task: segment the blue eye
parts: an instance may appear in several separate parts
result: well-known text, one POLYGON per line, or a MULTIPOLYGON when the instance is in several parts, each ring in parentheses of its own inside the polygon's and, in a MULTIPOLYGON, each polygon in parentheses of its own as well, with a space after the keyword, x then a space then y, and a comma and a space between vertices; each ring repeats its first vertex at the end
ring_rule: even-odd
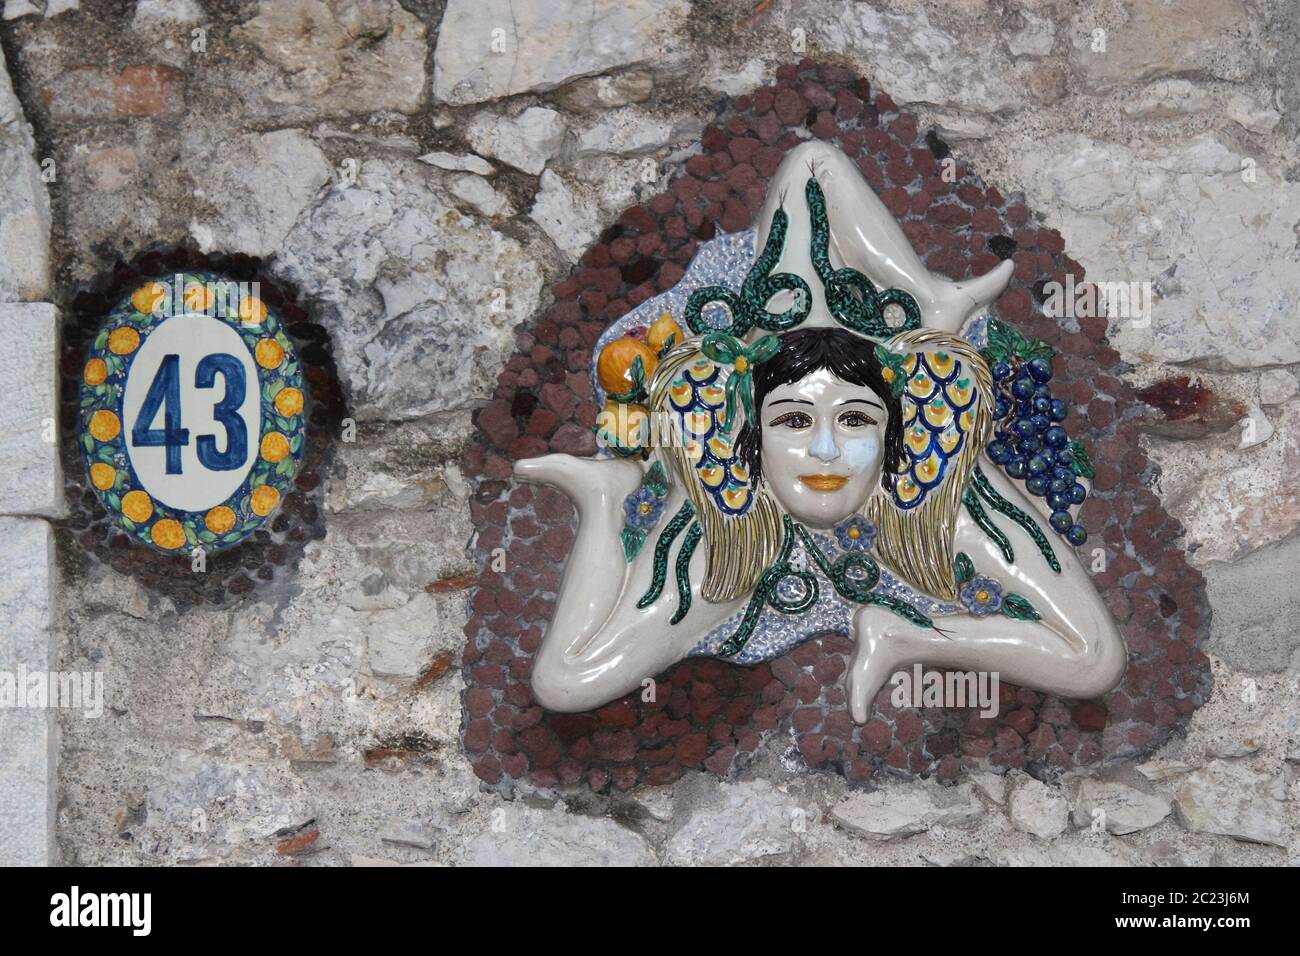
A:
POLYGON ((876 420, 865 413, 857 410, 843 412, 838 418, 838 422, 845 427, 856 428, 868 427, 877 424, 876 420))
POLYGON ((783 427, 794 430, 809 428, 813 423, 811 417, 804 412, 792 411, 784 414, 770 422, 768 428, 783 427))

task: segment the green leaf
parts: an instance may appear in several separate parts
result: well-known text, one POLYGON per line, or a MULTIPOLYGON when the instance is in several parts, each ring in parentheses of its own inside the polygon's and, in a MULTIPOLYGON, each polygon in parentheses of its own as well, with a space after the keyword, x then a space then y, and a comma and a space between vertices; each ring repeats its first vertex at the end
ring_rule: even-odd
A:
POLYGON ((86 433, 82 435, 82 443, 88 454, 94 451, 95 444, 93 437, 90 434, 86 433))
POLYGON ((133 532, 137 530, 136 524, 132 521, 124 516, 121 516, 120 520, 123 526, 129 531, 133 532))
POLYGON ((98 351, 102 351, 106 347, 109 336, 109 329, 103 329, 97 336, 93 344, 93 348, 98 351))
POLYGON ((643 484, 659 497, 664 497, 668 491, 667 477, 662 462, 656 461, 651 466, 646 473, 643 480, 643 484))
POLYGON ((971 558, 964 552, 958 552, 955 559, 955 571, 957 580, 959 584, 964 584, 974 576, 975 569, 971 558))
POLYGON ((648 535, 644 529, 625 528, 621 534, 621 539, 626 562, 631 563, 639 553, 644 545, 648 535))
POLYGON ((201 541, 210 543, 217 540, 217 535, 205 528, 197 532, 197 536, 201 541))
POLYGON ((1095 478, 1095 470, 1085 446, 1077 440, 1072 440, 1066 445, 1071 455, 1071 467, 1075 475, 1091 480, 1095 478))
POLYGON ((1030 621, 1040 620, 1041 617, 1030 602, 1026 598, 1014 593, 1009 593, 1003 596, 1001 611, 1004 615, 1015 620, 1030 621))
POLYGON ((121 512, 121 500, 118 495, 110 491, 105 493, 104 495, 106 503, 115 511, 121 512))

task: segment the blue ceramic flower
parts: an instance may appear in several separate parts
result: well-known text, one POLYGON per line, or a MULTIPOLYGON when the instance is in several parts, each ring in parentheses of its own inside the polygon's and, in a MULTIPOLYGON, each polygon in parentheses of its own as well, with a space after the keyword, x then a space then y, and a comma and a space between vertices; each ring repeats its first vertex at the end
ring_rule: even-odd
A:
POLYGON ((664 499, 655 494, 649 487, 644 486, 626 497, 624 503, 625 523, 629 528, 648 530, 656 526, 664 507, 664 499))
POLYGON ((983 576, 976 575, 970 579, 960 592, 960 601, 972 614, 982 617, 999 611, 1002 605, 1002 589, 998 582, 983 576))
POLYGON ((873 547, 877 528, 860 515, 855 514, 843 522, 835 528, 835 534, 841 549, 847 551, 868 551, 873 547))

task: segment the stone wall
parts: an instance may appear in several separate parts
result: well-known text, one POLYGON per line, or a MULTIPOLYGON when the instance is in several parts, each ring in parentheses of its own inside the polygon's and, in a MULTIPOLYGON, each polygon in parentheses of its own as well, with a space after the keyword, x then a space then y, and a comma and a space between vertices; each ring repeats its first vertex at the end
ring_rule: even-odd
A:
MULTIPOLYGON (((13 859, 83 863, 805 862, 1295 863, 1300 671, 1291 587, 1300 523, 1300 321, 1296 321, 1297 13, 1295 2, 813 2, 405 0, 7 0, 0 32, 0 322, 10 334, 0 367, 25 384, 5 402, 0 519, 7 533, 0 597, 8 632, 0 666, 103 671, 108 701, 99 719, 68 711, 0 710, 0 844, 13 859), (464 633, 480 571, 464 460, 524 325, 555 304, 553 291, 624 212, 669 189, 729 105, 805 56, 864 77, 990 187, 1032 209, 1094 281, 1155 283, 1150 321, 1112 322, 1108 335, 1136 401, 1149 490, 1183 529, 1170 541, 1208 582, 1212 695, 1158 754, 1048 779, 969 772, 949 785, 875 777, 872 791, 806 768, 788 722, 765 736, 744 768, 626 790, 599 780, 513 799, 485 788, 461 749, 464 633), (186 608, 139 580, 79 554, 59 472, 57 315, 118 262, 176 244, 261 257, 329 332, 356 439, 337 442, 323 494, 326 536, 309 544, 297 570, 226 606, 186 608)), ((747 216, 722 204, 715 228, 745 228, 747 216)))

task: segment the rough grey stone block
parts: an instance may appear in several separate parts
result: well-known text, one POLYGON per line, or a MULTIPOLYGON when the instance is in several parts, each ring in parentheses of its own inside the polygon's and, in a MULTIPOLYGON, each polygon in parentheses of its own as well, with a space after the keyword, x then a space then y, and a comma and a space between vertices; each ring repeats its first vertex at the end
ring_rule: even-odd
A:
POLYGON ((0 377, 5 393, 0 405, 0 514, 62 516, 65 512, 57 433, 58 411, 58 313, 54 306, 44 303, 0 303, 0 327, 7 343, 0 351, 0 377))
POLYGON ((33 518, 0 517, 0 536, 6 544, 0 550, 0 866, 46 865, 54 861, 53 832, 57 762, 56 724, 52 708, 17 706, 19 694, 26 702, 26 687, 14 685, 20 673, 46 675, 56 664, 52 633, 54 570, 53 532, 48 522, 33 518))
POLYGON ((0 183, 4 184, 0 191, 0 301, 36 301, 49 298, 49 250, 50 216, 49 202, 38 164, 32 153, 33 139, 21 106, 14 94, 2 53, 0 53, 0 183))

